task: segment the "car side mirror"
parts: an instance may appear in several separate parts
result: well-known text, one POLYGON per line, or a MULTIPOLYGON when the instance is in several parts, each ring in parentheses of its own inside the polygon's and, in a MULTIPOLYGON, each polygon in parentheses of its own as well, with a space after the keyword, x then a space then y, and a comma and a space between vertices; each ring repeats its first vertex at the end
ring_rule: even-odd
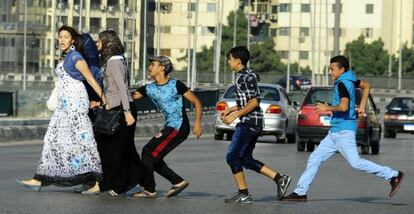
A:
POLYGON ((378 109, 375 109, 375 113, 378 114, 380 113, 380 109, 376 108, 378 109))

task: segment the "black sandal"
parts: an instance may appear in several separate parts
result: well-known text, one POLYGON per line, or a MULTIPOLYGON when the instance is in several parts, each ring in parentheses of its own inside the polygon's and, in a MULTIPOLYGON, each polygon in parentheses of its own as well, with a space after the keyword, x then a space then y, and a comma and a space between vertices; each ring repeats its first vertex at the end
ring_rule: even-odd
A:
POLYGON ((166 197, 172 197, 177 195, 181 192, 186 188, 189 186, 189 182, 184 181, 184 184, 183 184, 179 186, 172 186, 166 195, 166 197))

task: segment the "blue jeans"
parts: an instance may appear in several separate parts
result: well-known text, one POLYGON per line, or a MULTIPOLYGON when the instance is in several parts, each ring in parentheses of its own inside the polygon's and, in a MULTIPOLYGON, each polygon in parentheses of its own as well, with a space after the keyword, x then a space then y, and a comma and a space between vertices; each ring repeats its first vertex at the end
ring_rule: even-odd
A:
POLYGON ((232 142, 229 144, 226 157, 226 160, 231 169, 233 174, 243 171, 243 167, 249 169, 259 172, 264 165, 264 164, 259 161, 254 159, 252 155, 257 140, 262 129, 262 127, 246 124, 238 123, 232 138, 232 142))
POLYGON ((389 181, 393 177, 398 175, 398 171, 392 169, 388 167, 379 165, 370 161, 363 159, 361 159, 358 153, 355 138, 355 132, 351 131, 342 131, 333 133, 329 132, 327 136, 322 140, 317 148, 310 156, 308 160, 307 166, 305 170, 301 176, 299 180, 296 189, 293 191, 299 195, 304 195, 306 194, 322 163, 332 156, 336 151, 339 151, 346 161, 350 164, 352 168, 370 173, 389 181))

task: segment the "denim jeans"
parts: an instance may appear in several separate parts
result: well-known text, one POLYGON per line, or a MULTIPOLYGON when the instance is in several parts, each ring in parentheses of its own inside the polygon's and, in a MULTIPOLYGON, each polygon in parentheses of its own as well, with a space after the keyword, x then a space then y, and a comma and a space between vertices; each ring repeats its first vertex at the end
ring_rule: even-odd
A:
POLYGON ((231 169, 234 174, 243 171, 243 167, 249 169, 259 172, 264 165, 264 164, 259 161, 254 159, 252 154, 255 147, 256 142, 262 129, 262 127, 257 126, 248 124, 238 123, 232 138, 232 141, 228 147, 226 158, 226 160, 231 169))
POLYGON ((398 171, 392 169, 388 167, 379 165, 370 161, 360 158, 358 153, 357 148, 355 137, 355 132, 351 131, 341 131, 333 133, 329 132, 327 136, 322 140, 317 148, 310 156, 308 160, 307 166, 305 170, 301 176, 299 180, 296 189, 293 191, 299 195, 304 195, 306 194, 322 163, 332 156, 336 151, 339 151, 346 161, 350 164, 352 168, 372 174, 382 178, 388 181, 393 177, 398 175, 398 171))

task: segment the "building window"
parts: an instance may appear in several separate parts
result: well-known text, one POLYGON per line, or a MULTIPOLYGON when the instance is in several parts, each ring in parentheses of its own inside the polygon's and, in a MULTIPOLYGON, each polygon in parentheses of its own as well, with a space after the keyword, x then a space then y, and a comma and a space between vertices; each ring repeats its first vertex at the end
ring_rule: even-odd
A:
POLYGON ((276 37, 277 35, 277 29, 270 29, 270 37, 276 37))
POLYGON ((279 35, 282 36, 289 36, 290 34, 290 28, 288 27, 280 27, 279 30, 279 35))
POLYGON ((373 28, 365 28, 363 31, 363 35, 367 38, 372 38, 373 36, 373 28))
POLYGON ((99 31, 101 27, 101 19, 99 18, 90 18, 90 32, 93 33, 99 33, 99 31))
POLYGON ((119 20, 116 18, 108 18, 107 21, 107 29, 111 29, 117 32, 120 30, 118 30, 119 26, 119 20))
POLYGON ((366 14, 373 14, 374 12, 374 5, 372 4, 366 4, 366 9, 365 7, 366 14))
POLYGON ((171 55, 171 49, 160 49, 160 55, 166 56, 170 57, 171 55))
POLYGON ((291 5, 289 4, 280 4, 279 7, 279 12, 291 12, 291 5))
POLYGON ((284 59, 288 59, 289 55, 289 51, 280 51, 281 58, 284 59))
POLYGON ((307 51, 300 51, 299 54, 299 59, 302 60, 307 60, 309 57, 309 52, 307 51))
MULTIPOLYGON (((336 8, 335 10, 336 7, 336 4, 332 4, 332 13, 335 13, 336 8)), ((341 14, 342 12, 342 6, 344 5, 340 4, 340 9, 339 10, 341 14)))
POLYGON ((207 12, 216 12, 216 3, 207 3, 207 12))
MULTIPOLYGON (((339 31, 339 35, 340 37, 345 35, 345 34, 344 30, 346 29, 340 28, 339 31)), ((334 32, 335 30, 336 29, 332 28, 331 29, 329 32, 329 36, 334 36, 334 32)))
POLYGON ((172 4, 171 2, 167 3, 165 2, 161 2, 160 5, 160 11, 164 13, 171 13, 172 9, 172 4))
POLYGON ((271 13, 273 14, 277 14, 278 12, 278 6, 277 5, 273 5, 271 8, 271 13))
POLYGON ((202 29, 202 35, 209 35, 214 33, 215 29, 215 27, 203 26, 202 29))
POLYGON ((194 12, 196 9, 196 3, 188 3, 188 11, 190 11, 194 12))
POLYGON ((309 36, 309 28, 307 27, 300 27, 300 36, 309 36))
POLYGON ((171 33, 171 26, 160 26, 160 32, 163 33, 171 33))
POLYGON ((301 4, 301 12, 304 13, 309 13, 311 9, 310 6, 310 4, 301 4))

